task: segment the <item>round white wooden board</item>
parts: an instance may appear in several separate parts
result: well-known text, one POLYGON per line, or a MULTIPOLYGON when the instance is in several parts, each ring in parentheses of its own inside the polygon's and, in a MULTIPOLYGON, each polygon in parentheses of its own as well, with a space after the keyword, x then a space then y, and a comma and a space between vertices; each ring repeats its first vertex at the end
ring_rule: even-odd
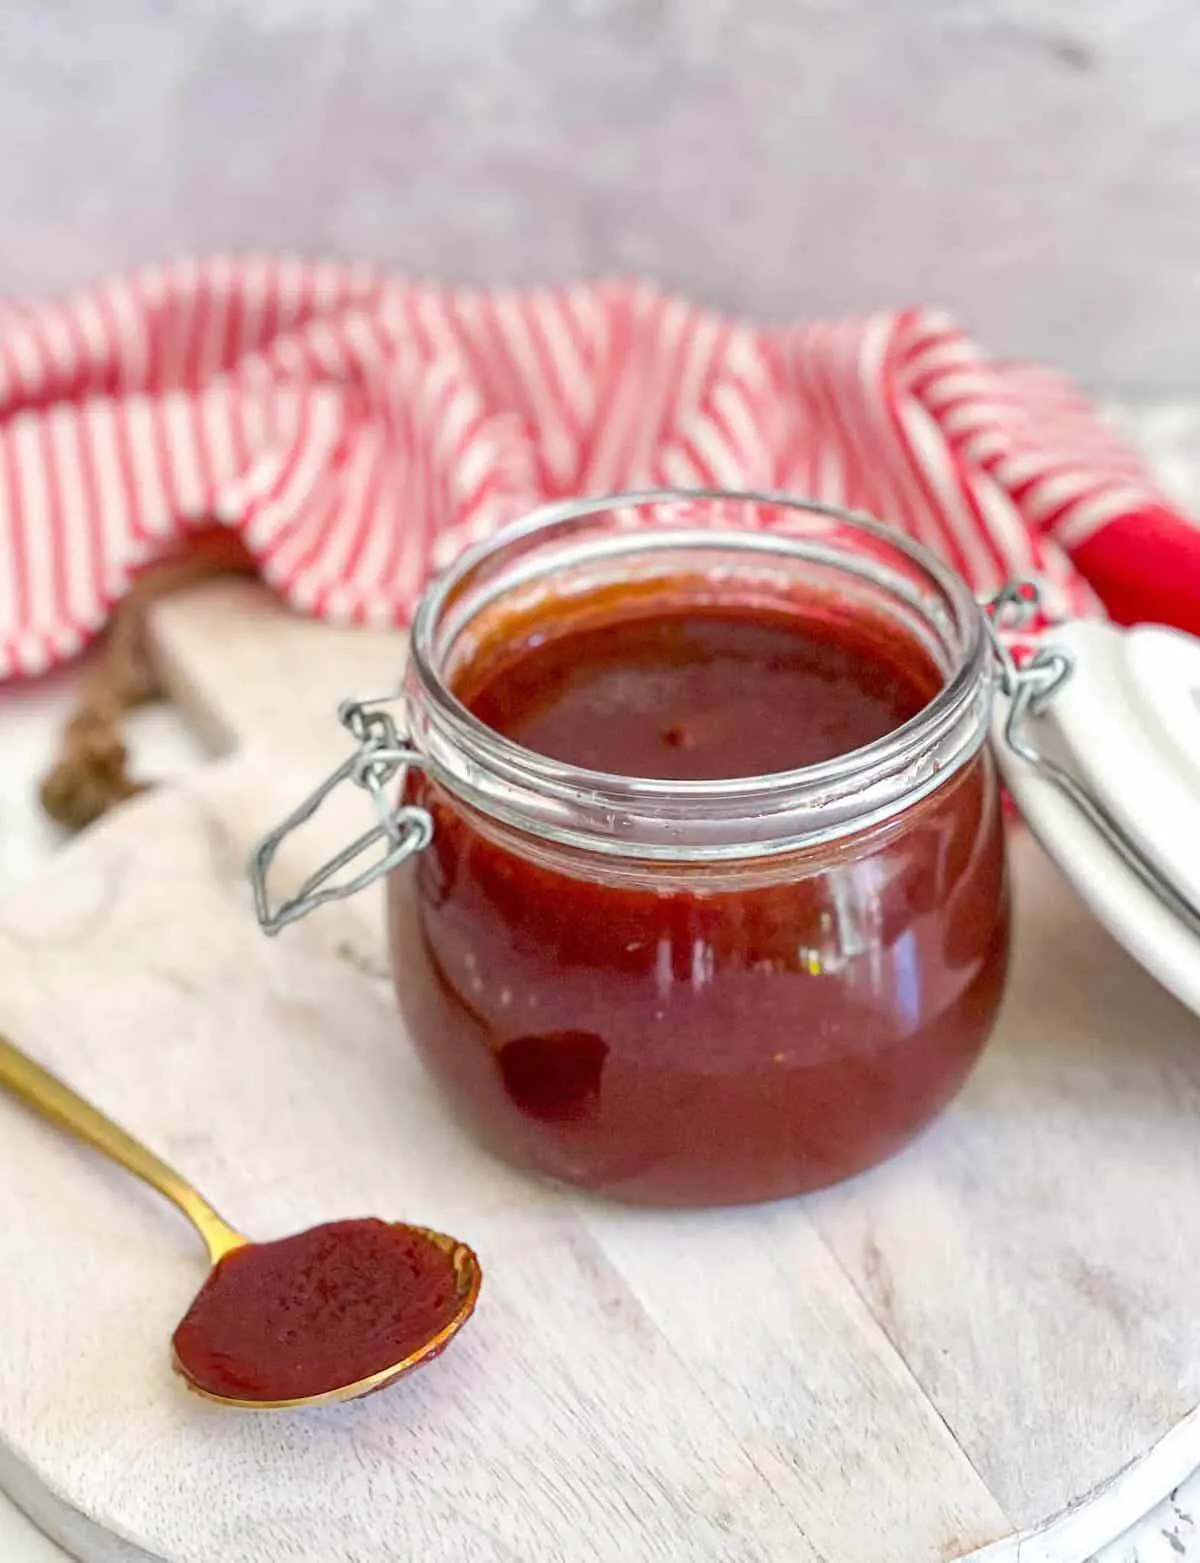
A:
MULTIPOLYGON (((304 788, 321 756, 267 770, 297 728, 318 749, 302 696, 374 686, 397 646, 354 642, 355 663, 289 621, 267 635, 251 600, 235 592, 180 611, 199 641, 234 655, 239 636, 204 616, 239 601, 247 648, 272 645, 274 702, 244 667, 209 714, 213 729, 261 737, 260 751, 124 812, 67 851, 52 875, 0 910, 0 1023, 180 1163, 236 1221, 266 1237, 336 1213, 411 1215, 461 1233, 479 1247, 488 1275, 478 1317, 443 1361, 385 1396, 341 1411, 240 1419, 188 1399, 168 1372, 165 1339, 202 1273, 199 1249, 171 1211, 7 1103, 0 1103, 0 1134, 15 1175, 0 1187, 0 1220, 13 1263, 0 1269, 0 1310, 12 1349, 0 1352, 0 1476, 47 1525, 99 1563, 140 1553, 172 1563, 265 1563, 269 1559, 815 1559, 867 1563, 1021 1552, 1023 1563, 1087 1557, 1181 1479, 1199 1455, 1200 1330, 1191 1301, 1200 1285, 1200 1025, 1114 946, 1028 839, 1016 842, 1019 947, 1010 1001, 997 1036, 961 1100, 912 1150, 866 1178, 817 1198, 754 1210, 687 1214, 625 1211, 548 1189, 489 1160, 452 1123, 407 1050, 380 966, 375 903, 339 910, 269 943, 253 930, 242 869, 246 846, 304 788), (270 727, 282 658, 298 691, 284 727, 270 727)), ((182 631, 171 644, 179 668, 188 662, 182 631)))

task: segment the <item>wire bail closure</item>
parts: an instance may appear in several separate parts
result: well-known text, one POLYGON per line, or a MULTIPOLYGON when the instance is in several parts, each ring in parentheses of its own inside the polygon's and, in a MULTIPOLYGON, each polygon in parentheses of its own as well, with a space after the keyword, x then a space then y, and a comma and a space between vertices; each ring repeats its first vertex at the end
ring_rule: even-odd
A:
POLYGON ((1063 795, 1109 845, 1128 869, 1195 934, 1200 935, 1200 909, 1184 896, 1099 799, 1065 767, 1038 747, 1026 730, 1029 721, 1042 715, 1053 696, 1065 685, 1074 672, 1074 658, 1062 647, 1042 643, 1023 663, 1018 663, 1004 635, 1022 630, 1036 616, 1042 597, 1035 581, 1011 582, 984 605, 984 619, 997 669, 999 690, 1009 703, 1001 735, 1008 749, 1063 795))
POLYGON ((357 894, 429 844, 433 835, 433 819, 425 808, 407 804, 395 806, 388 797, 410 766, 423 767, 425 758, 404 738, 394 718, 382 708, 398 697, 343 701, 337 710, 340 722, 358 742, 358 748, 299 804, 254 850, 249 867, 257 920, 264 931, 271 936, 324 903, 357 894), (344 782, 350 782, 368 793, 378 822, 306 879, 296 894, 271 909, 266 876, 283 841, 315 814, 329 795, 344 782), (330 885, 331 878, 362 857, 381 841, 389 843, 385 852, 349 878, 330 885))
POLYGON ((1040 645, 1027 660, 1019 664, 1004 634, 1024 630, 1037 615, 1041 605, 1041 590, 1034 580, 1017 580, 1007 584, 984 605, 984 623, 997 669, 999 690, 1010 702, 1003 739, 1017 756, 1036 766, 1042 757, 1021 733, 1026 717, 1041 715, 1051 697, 1059 691, 1072 675, 1075 666, 1070 653, 1059 647, 1040 645))

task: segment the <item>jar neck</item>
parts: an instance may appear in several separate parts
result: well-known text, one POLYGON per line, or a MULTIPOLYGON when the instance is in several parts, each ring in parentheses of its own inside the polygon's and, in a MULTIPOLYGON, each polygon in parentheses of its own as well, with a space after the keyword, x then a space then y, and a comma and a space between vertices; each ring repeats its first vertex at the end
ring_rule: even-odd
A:
POLYGON ((931 793, 979 752, 989 729, 992 666, 981 611, 965 584, 925 551, 877 522, 837 509, 774 495, 697 491, 656 491, 548 507, 471 551, 426 594, 415 620, 406 689, 410 737, 432 778, 472 809, 541 840, 613 857, 680 862, 764 857, 839 840, 887 820, 931 793), (576 767, 526 749, 480 722, 453 693, 454 672, 516 605, 553 605, 613 583, 675 583, 685 576, 731 604, 765 591, 883 618, 937 665, 943 686, 915 717, 872 744, 817 765, 768 775, 684 782, 615 775, 576 767), (754 524, 732 530, 734 518, 754 524))

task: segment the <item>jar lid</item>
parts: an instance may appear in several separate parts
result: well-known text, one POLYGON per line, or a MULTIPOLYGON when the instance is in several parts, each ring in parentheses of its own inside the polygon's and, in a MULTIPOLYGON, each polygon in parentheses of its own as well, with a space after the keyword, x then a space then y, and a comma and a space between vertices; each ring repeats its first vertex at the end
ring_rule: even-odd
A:
POLYGON ((1019 672, 997 702, 995 744, 1003 777, 1028 825, 1108 930, 1169 990, 1200 1014, 1200 641, 1173 629, 1145 624, 1125 631, 1109 624, 1075 621, 1044 632, 1036 641, 1033 663, 1052 674, 1023 688, 1019 672))

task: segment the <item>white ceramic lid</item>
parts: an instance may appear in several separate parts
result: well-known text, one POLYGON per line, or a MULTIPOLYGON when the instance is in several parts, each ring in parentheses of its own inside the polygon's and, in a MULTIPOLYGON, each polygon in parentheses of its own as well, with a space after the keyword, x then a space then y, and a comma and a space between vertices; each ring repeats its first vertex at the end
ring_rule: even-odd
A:
POLYGON ((1102 806, 1134 845, 1198 913, 1191 926, 1126 865, 1118 852, 1051 779, 1011 752, 1003 736, 1009 702, 998 702, 995 745, 1006 782, 1029 825, 1103 923, 1151 973, 1193 1009, 1200 1013, 1200 730, 1200 640, 1160 626, 1140 626, 1127 631, 1102 623, 1077 621, 1047 632, 1042 644, 1066 650, 1074 664, 1071 676, 1047 701, 1042 716, 1026 718, 1022 732, 1037 749, 1055 757, 1102 806))

